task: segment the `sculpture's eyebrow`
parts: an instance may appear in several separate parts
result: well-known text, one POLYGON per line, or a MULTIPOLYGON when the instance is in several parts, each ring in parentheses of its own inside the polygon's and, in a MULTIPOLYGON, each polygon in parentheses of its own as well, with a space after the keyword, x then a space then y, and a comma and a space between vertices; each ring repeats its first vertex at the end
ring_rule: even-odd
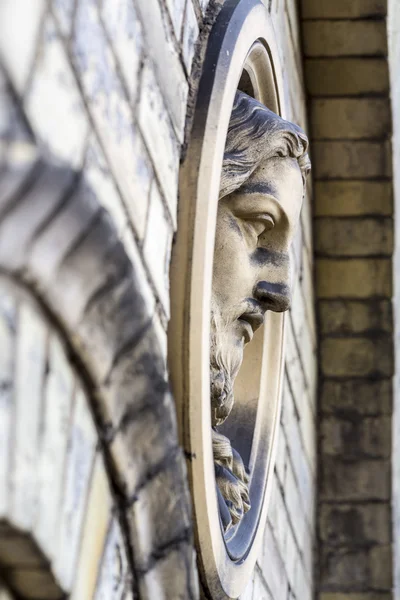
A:
POLYGON ((276 187, 272 183, 268 182, 255 182, 247 181, 237 190, 239 193, 252 194, 265 194, 276 197, 278 196, 278 192, 276 187))

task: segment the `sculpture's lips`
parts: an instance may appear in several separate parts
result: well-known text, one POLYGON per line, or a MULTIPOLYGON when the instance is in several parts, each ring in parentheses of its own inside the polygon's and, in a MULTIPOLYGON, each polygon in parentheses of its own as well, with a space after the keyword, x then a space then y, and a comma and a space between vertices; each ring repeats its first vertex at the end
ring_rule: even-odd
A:
POLYGON ((264 320, 264 314, 260 312, 245 312, 237 319, 242 324, 245 343, 249 343, 252 339, 255 331, 263 324, 264 320))

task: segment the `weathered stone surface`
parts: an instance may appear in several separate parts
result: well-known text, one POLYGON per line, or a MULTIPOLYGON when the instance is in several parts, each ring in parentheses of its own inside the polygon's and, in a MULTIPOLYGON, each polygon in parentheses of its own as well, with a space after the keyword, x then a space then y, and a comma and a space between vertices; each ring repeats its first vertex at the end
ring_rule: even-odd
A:
POLYGON ((321 438, 321 450, 324 454, 334 456, 339 456, 345 459, 380 458, 389 458, 391 451, 391 421, 390 417, 378 416, 380 417, 361 417, 355 414, 346 416, 344 415, 339 418, 335 417, 327 417, 322 420, 320 432, 321 438))
POLYGON ((369 179, 387 177, 391 176, 391 148, 389 142, 385 141, 342 141, 315 141, 313 144, 313 162, 314 176, 318 179, 369 179))
POLYGON ((284 598, 285 596, 288 584, 283 561, 276 544, 270 525, 267 523, 264 536, 264 541, 262 554, 258 561, 259 566, 266 581, 267 581, 273 598, 284 598))
MULTIPOLYGON (((84 173, 85 179, 94 193, 98 202, 110 213, 116 228, 118 236, 121 236, 123 232, 128 226, 128 215, 116 186, 108 170, 104 155, 96 140, 92 137, 86 156, 86 161, 84 173)), ((144 229, 145 218, 147 206, 147 199, 145 195, 143 199, 143 210, 138 212, 136 224, 139 231, 144 229)))
POLYGON ((138 87, 137 82, 140 63, 143 50, 143 34, 142 27, 137 16, 134 3, 127 0, 119 0, 117 7, 112 0, 104 0, 101 5, 101 15, 113 49, 117 57, 118 65, 122 72, 124 77, 131 101, 134 102, 137 96, 138 87))
POLYGON ((391 337, 376 336, 376 338, 357 338, 353 337, 345 338, 326 338, 321 341, 321 369, 324 376, 337 377, 390 377, 393 373, 393 350, 391 337))
POLYGON ((391 475, 389 462, 385 460, 375 460, 369 459, 345 462, 340 461, 336 457, 324 456, 321 462, 320 499, 324 501, 386 501, 390 499, 390 481, 391 475))
POLYGON ((188 598, 197 598, 199 593, 198 586, 197 574, 194 569, 195 554, 192 545, 184 542, 180 543, 177 540, 176 549, 171 551, 166 557, 155 558, 154 564, 150 570, 144 574, 140 584, 140 593, 143 600, 153 600, 156 598, 160 600, 185 600, 188 598), (188 577, 188 570, 192 576, 188 577))
POLYGON ((355 218, 323 218, 315 221, 315 249, 317 254, 328 256, 372 256, 376 255, 383 256, 391 256, 393 249, 393 222, 391 218, 364 218, 353 219, 355 218))
POLYGON ((303 598, 306 600, 314 600, 315 596, 314 585, 315 585, 313 581, 310 577, 310 573, 305 571, 303 562, 300 556, 296 565, 295 582, 293 588, 294 594, 290 596, 290 600, 292 600, 295 598, 303 598))
POLYGON ((317 307, 319 318, 320 332, 322 335, 327 334, 355 334, 373 332, 385 332, 390 333, 392 330, 392 303, 388 300, 375 300, 355 301, 357 300, 320 300, 317 307))
POLYGON ((288 539, 290 527, 289 516, 285 504, 285 494, 278 481, 274 479, 274 484, 272 489, 268 513, 268 522, 272 530, 278 551, 285 562, 286 556, 286 552, 288 544, 288 539))
POLYGON ((167 218, 166 211, 163 204, 161 196, 155 181, 152 186, 151 193, 146 236, 143 249, 145 258, 166 314, 169 316, 170 307, 169 290, 169 260, 172 237, 171 225, 167 218))
POLYGON ((57 33, 53 20, 49 17, 45 22, 41 40, 42 48, 37 60, 35 71, 25 99, 24 106, 31 123, 35 130, 37 136, 42 140, 43 144, 53 152, 57 158, 67 161, 69 165, 80 167, 82 162, 85 142, 88 134, 89 126, 84 109, 84 105, 78 90, 72 69, 60 38, 57 33))
POLYGON ((358 21, 348 20, 329 21, 327 20, 314 20, 303 23, 303 35, 305 55, 311 57, 315 57, 330 56, 334 57, 345 56, 368 56, 385 55, 387 52, 387 43, 386 20, 362 20, 358 21))
POLYGON ((131 575, 128 570, 126 554, 121 530, 118 522, 114 520, 109 529, 100 567, 98 580, 94 600, 120 600, 126 583, 131 584, 131 575))
POLYGON ((48 362, 47 367, 49 371, 47 375, 44 387, 44 410, 42 415, 40 449, 38 453, 37 468, 37 479, 38 483, 34 529, 36 537, 47 556, 52 556, 59 532, 60 518, 60 508, 64 491, 64 464, 69 432, 74 381, 74 375, 60 341, 53 335, 49 341, 48 362))
POLYGON ((158 553, 162 554, 163 550, 176 543, 176 540, 185 540, 190 543, 192 539, 192 532, 191 515, 188 509, 191 500, 186 494, 182 484, 186 477, 186 469, 182 452, 178 449, 165 464, 165 468, 149 479, 140 490, 129 512, 129 519, 136 563, 140 570, 147 571, 153 560, 153 556, 158 553), (170 490, 174 490, 173 495, 170 490))
POLYGON ((316 262, 316 271, 317 293, 319 298, 352 298, 385 297, 390 298, 392 293, 392 270, 391 259, 318 259, 316 262))
POLYGON ((132 111, 119 74, 114 56, 110 49, 108 41, 99 18, 96 2, 92 0, 83 0, 77 7, 73 40, 71 44, 75 68, 78 74, 85 99, 95 126, 96 133, 101 143, 115 181, 121 193, 127 207, 133 208, 140 203, 138 227, 139 236, 143 234, 143 213, 146 209, 148 187, 146 183, 148 166, 146 152, 141 153, 141 146, 132 122, 132 111))
POLYGON ((179 159, 179 146, 159 87, 156 80, 151 64, 147 62, 142 74, 141 94, 138 118, 141 130, 148 147, 156 169, 163 192, 167 200, 172 220, 176 224, 179 159))
POLYGON ((73 4, 67 0, 54 0, 52 4, 52 10, 59 28, 62 34, 66 38, 70 37, 73 25, 74 9, 75 8, 73 4))
MULTIPOLYGON (((291 394, 286 385, 284 385, 283 400, 284 408, 282 418, 282 426, 283 424, 288 449, 290 456, 290 463, 286 468, 293 468, 303 502, 304 506, 311 507, 314 501, 314 461, 308 450, 308 442, 304 439, 308 431, 312 437, 315 425, 313 417, 308 429, 299 425, 299 421, 311 417, 306 409, 299 414, 297 409, 294 404, 291 394)), ((304 401, 300 406, 307 405, 304 401)))
MULTIPOLYGON (((184 17, 185 7, 185 0, 166 0, 167 7, 171 18, 176 38, 179 42, 181 40, 181 36, 184 17)), ((185 15, 185 25, 187 21, 187 15, 185 15)))
MULTIPOLYGON (((186 115, 186 102, 188 91, 188 87, 180 57, 173 40, 169 25, 165 18, 163 8, 157 0, 138 0, 136 6, 143 25, 144 43, 150 58, 155 66, 162 93, 179 140, 183 141, 184 124, 186 115)), ((165 144, 168 140, 163 140, 165 144)))
POLYGON ((356 415, 378 415, 383 414, 390 415, 392 408, 392 382, 390 378, 385 380, 375 381, 351 380, 343 381, 323 380, 320 397, 320 403, 321 409, 324 414, 334 414, 347 416, 356 415))
POLYGON ((121 429, 116 435, 111 444, 110 449, 116 466, 120 484, 123 491, 131 498, 137 493, 138 488, 144 484, 151 473, 158 470, 162 464, 167 468, 167 458, 176 448, 177 439, 175 409, 170 396, 166 393, 157 405, 152 405, 142 410, 128 412, 122 423, 121 429))
POLYGON ((46 6, 45 0, 34 0, 27 5, 23 0, 5 0, 1 2, 0 13, 0 47, 3 61, 10 75, 16 89, 21 93, 25 91, 27 82, 32 71, 41 23, 46 6), (15 28, 18 28, 20 35, 15 35, 15 28))
POLYGON ((10 515, 13 522, 20 528, 28 531, 34 522, 36 502, 36 463, 41 431, 40 426, 43 399, 42 394, 46 367, 47 347, 47 328, 37 313, 29 305, 23 305, 19 311, 17 328, 18 336, 15 360, 16 361, 14 408, 15 429, 14 433, 13 468, 9 474, 12 492, 10 503, 10 515), (29 397, 29 405, 25 402, 29 397))
POLYGON ((313 139, 338 139, 381 138, 389 134, 391 126, 390 109, 390 101, 386 98, 345 98, 313 99, 311 106, 311 126, 313 139))
POLYGON ((366 94, 387 93, 389 89, 389 77, 386 59, 368 58, 337 58, 317 59, 306 59, 305 66, 306 83, 309 93, 315 96, 341 96, 366 94))
POLYGON ((182 50, 187 71, 190 74, 197 40, 199 32, 199 28, 192 1, 187 1, 186 15, 183 32, 183 46, 182 50))
POLYGON ((156 335, 152 326, 152 321, 148 320, 148 329, 132 350, 120 358, 104 384, 103 390, 107 398, 107 413, 111 422, 117 428, 129 414, 142 411, 150 410, 151 407, 163 402, 163 398, 168 389, 168 384, 165 371, 165 357, 161 355, 156 335), (134 388, 135 394, 131 393, 134 388))
MULTIPOLYGON (((273 597, 261 573, 256 571, 255 573, 254 582, 252 593, 252 596, 249 596, 249 600, 255 600, 256 598, 260 598, 260 600, 273 600, 273 597)), ((244 600, 246 600, 246 596, 244 596, 244 600)), ((242 600, 242 597, 239 598, 242 600)))
POLYGON ((392 201, 392 186, 391 182, 377 181, 362 181, 318 181, 314 182, 314 216, 346 216, 379 215, 390 216, 393 210, 392 201))
POLYGON ((17 311, 16 303, 2 282, 0 292, 0 344, 1 350, 0 373, 0 488, 0 518, 6 514, 9 499, 8 478, 11 467, 11 457, 10 448, 12 436, 11 435, 12 411, 13 387, 13 376, 15 357, 15 349, 16 335, 15 335, 17 311))
POLYGON ((311 19, 320 18, 332 19, 341 18, 365 18, 370 17, 385 16, 387 4, 386 0, 353 0, 351 3, 346 0, 337 0, 333 2, 330 0, 302 0, 302 15, 304 19, 313 18, 311 19))
POLYGON ((64 589, 71 589, 73 583, 86 505, 90 489, 92 468, 97 442, 97 434, 88 405, 88 401, 83 391, 78 389, 76 393, 74 412, 72 419, 67 450, 65 470, 65 486, 60 508, 58 527, 59 534, 58 545, 53 565, 53 569, 64 589))
POLYGON ((322 541, 332 546, 345 546, 349 548, 359 546, 363 546, 367 547, 372 544, 388 545, 391 540, 391 529, 390 525, 391 521, 390 508, 388 504, 336 504, 334 505, 322 503, 319 508, 319 530, 322 541))

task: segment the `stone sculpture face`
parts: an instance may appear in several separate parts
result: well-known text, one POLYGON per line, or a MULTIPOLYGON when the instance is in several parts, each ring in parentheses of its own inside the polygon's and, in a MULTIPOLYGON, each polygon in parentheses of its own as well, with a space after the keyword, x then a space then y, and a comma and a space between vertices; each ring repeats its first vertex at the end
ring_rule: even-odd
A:
POLYGON ((307 151, 308 141, 303 131, 295 125, 284 120, 244 93, 237 92, 235 99, 226 142, 221 180, 215 242, 211 315, 211 399, 213 434, 213 447, 220 508, 225 529, 238 522, 250 507, 247 485, 248 477, 240 457, 231 447, 229 441, 215 429, 228 417, 234 403, 233 384, 243 359, 244 344, 250 343, 254 333, 262 324, 267 310, 281 312, 289 309, 291 293, 291 275, 289 249, 298 224, 304 193, 304 182, 310 167, 307 151))

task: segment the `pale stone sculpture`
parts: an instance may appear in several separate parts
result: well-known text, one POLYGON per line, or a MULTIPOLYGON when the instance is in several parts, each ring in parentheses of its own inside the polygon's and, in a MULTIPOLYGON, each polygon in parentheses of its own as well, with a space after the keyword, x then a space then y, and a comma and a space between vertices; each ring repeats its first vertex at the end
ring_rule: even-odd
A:
POLYGON ((213 448, 221 516, 225 530, 238 523, 250 507, 248 488, 248 475, 239 454, 231 446, 230 441, 216 430, 230 415, 234 402, 233 385, 243 359, 244 346, 251 341, 254 333, 263 323, 266 310, 285 312, 290 306, 291 283, 289 249, 298 223, 304 194, 305 180, 310 169, 310 162, 307 152, 308 140, 301 128, 283 119, 243 92, 237 92, 228 129, 222 169, 215 241, 211 314, 211 400, 213 435, 213 448))

